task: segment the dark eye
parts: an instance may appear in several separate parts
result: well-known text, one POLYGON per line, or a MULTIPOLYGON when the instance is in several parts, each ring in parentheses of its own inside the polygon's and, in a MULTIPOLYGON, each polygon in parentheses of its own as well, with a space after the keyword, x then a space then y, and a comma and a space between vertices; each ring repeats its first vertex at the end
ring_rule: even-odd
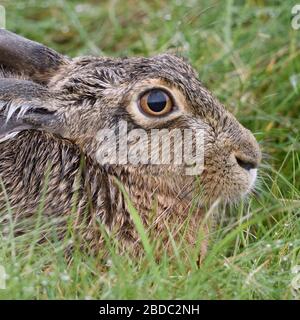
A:
POLYGON ((173 106, 173 104, 172 100, 168 94, 164 91, 159 89, 154 89, 147 92, 141 97, 140 101, 140 105, 143 111, 148 114, 152 116, 159 116, 164 115, 168 113, 172 110, 173 106))

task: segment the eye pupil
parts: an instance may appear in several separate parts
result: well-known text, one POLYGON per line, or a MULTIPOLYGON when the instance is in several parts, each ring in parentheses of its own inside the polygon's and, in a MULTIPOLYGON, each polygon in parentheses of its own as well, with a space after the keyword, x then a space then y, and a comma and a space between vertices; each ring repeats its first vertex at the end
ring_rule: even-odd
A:
POLYGON ((151 110, 151 111, 159 113, 160 112, 164 110, 167 104, 167 98, 165 94, 162 91, 158 90, 153 90, 149 95, 147 101, 148 106, 151 110))

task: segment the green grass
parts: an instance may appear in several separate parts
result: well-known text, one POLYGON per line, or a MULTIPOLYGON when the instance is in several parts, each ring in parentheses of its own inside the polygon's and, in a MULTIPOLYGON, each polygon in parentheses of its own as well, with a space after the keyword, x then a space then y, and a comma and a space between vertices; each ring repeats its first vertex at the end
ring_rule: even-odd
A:
POLYGON ((119 56, 130 55, 150 55, 166 51, 179 52, 188 57, 199 73, 199 77, 236 116, 242 123, 254 132, 262 147, 265 157, 261 170, 257 195, 247 203, 241 203, 238 207, 225 210, 218 227, 213 234, 208 256, 200 269, 190 257, 194 256, 194 249, 175 243, 173 256, 162 255, 159 263, 154 262, 149 241, 137 219, 136 224, 142 233, 147 253, 145 257, 133 260, 128 257, 115 254, 111 241, 107 239, 112 257, 108 264, 103 265, 100 251, 98 257, 93 257, 81 251, 71 230, 64 241, 53 241, 39 245, 36 240, 43 229, 51 229, 51 221, 45 224, 40 221, 38 212, 34 230, 19 238, 14 238, 11 232, 5 237, 1 234, 0 265, 5 266, 8 277, 6 290, 0 290, 0 298, 74 299, 125 299, 169 299, 300 299, 300 292, 295 290, 297 274, 292 272, 300 263, 300 98, 300 32, 291 28, 291 10, 295 1, 240 0, 216 1, 177 0, 167 1, 101 1, 44 1, 16 1, 0 1, 7 9, 7 28, 30 38, 44 43, 63 53, 73 56, 86 54, 119 56), (65 258, 65 249, 71 242, 76 243, 71 262, 65 258))

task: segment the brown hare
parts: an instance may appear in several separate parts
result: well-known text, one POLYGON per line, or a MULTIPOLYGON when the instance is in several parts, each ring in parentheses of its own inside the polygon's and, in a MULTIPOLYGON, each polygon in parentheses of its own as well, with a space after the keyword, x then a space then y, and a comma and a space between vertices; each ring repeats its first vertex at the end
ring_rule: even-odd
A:
MULTIPOLYGON (((164 54, 148 58, 136 57, 130 58, 82 57, 71 59, 35 42, 25 39, 6 30, 0 30, 0 214, 2 226, 9 221, 8 212, 12 214, 15 225, 22 225, 15 229, 15 234, 23 234, 22 220, 34 216, 42 202, 42 212, 45 217, 65 217, 76 211, 73 223, 75 230, 78 225, 85 224, 83 239, 91 248, 99 248, 102 242, 101 225, 118 240, 120 247, 126 250, 132 249, 137 254, 141 252, 139 238, 130 213, 127 195, 138 213, 146 229, 154 239, 161 239, 164 248, 168 249, 170 233, 176 238, 180 234, 185 221, 189 218, 189 226, 184 236, 192 246, 199 235, 199 227, 205 216, 204 208, 219 200, 229 203, 236 201, 250 192, 254 185, 261 156, 259 146, 251 132, 243 127, 203 85, 190 65, 181 58, 170 54, 164 54), (101 139, 101 129, 116 129, 120 119, 127 123, 127 132, 137 129, 146 132, 146 137, 154 129, 202 130, 204 134, 203 169, 198 175, 185 174, 186 164, 163 164, 159 165, 146 161, 138 163, 105 163, 100 161, 104 143, 101 139)), ((66 228, 59 220, 52 225, 63 235, 66 228)), ((118 137, 116 143, 117 149, 124 147, 118 137)), ((173 151, 177 143, 176 139, 170 144, 173 151)), ((133 146, 138 142, 133 140, 128 142, 133 146)), ((202 254, 207 249, 203 241, 202 254)), ((189 142, 195 149, 195 140, 189 142)), ((203 230, 208 233, 205 223, 203 230)), ((143 143, 148 146, 147 138, 143 143)))

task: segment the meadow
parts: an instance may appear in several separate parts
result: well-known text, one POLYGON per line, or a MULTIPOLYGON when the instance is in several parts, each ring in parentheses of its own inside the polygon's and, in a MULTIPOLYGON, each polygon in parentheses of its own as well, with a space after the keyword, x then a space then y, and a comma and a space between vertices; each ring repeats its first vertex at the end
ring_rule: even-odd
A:
POLYGON ((0 4, 5 7, 7 29, 47 45, 62 53, 72 56, 85 55, 129 56, 136 55, 148 56, 167 51, 180 54, 188 58, 199 74, 201 80, 238 119, 241 123, 254 133, 261 146, 264 157, 260 170, 256 191, 249 199, 232 208, 223 208, 218 226, 212 233, 209 252, 200 268, 196 265, 194 248, 189 248, 182 243, 174 245, 174 255, 162 254, 159 264, 148 255, 135 260, 125 256, 119 256, 111 249, 112 259, 104 266, 99 259, 75 248, 71 262, 65 259, 65 249, 71 241, 76 241, 71 231, 64 241, 39 244, 36 240, 42 229, 52 226, 36 223, 35 229, 19 238, 0 235, 0 265, 4 266, 7 274, 6 289, 0 291, 0 299, 300 299, 300 92, 300 30, 294 30, 291 24, 294 1, 242 0, 178 0, 80 1, 52 0, 6 1, 0 0, 0 4), (182 260, 182 255, 192 258, 182 260))

